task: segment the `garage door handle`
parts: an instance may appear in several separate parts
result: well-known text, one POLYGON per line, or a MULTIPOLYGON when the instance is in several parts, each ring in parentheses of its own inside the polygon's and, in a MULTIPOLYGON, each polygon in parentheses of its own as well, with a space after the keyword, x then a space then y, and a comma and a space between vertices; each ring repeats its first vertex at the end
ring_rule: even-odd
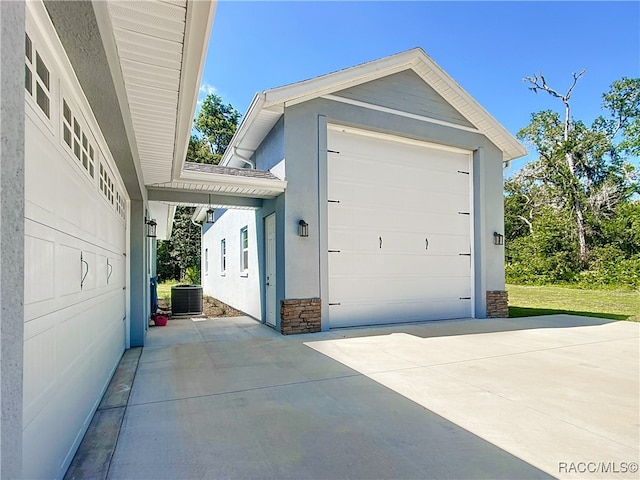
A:
POLYGON ((381 236, 379 238, 379 246, 380 250, 382 248, 383 240, 381 236))
POLYGON ((113 270, 113 266, 110 263, 108 258, 107 260, 107 266, 108 270, 107 279, 107 285, 109 282, 109 280, 112 274, 113 270))
POLYGON ((428 238, 425 238, 425 250, 428 250, 429 246, 429 243, 428 238))
POLYGON ((80 256, 81 266, 81 279, 80 286, 81 290, 82 290, 84 283, 85 280, 89 272, 89 266, 88 262, 83 259, 83 255, 81 251, 81 258, 80 256), (86 266, 86 270, 85 272, 85 268, 86 266))

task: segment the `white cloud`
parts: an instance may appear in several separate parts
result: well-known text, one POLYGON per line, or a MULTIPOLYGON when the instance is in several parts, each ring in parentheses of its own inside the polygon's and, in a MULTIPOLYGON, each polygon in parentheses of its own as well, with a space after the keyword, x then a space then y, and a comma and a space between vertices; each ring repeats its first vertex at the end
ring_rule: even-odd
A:
POLYGON ((199 90, 200 94, 204 94, 204 96, 212 94, 214 94, 217 92, 217 88, 214 86, 205 82, 201 85, 199 90))

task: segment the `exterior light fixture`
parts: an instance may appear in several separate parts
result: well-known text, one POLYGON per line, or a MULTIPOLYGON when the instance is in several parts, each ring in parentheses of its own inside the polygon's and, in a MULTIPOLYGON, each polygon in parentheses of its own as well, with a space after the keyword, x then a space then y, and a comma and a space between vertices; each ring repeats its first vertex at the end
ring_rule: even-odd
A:
POLYGON ((300 237, 307 237, 309 236, 308 225, 305 221, 301 219, 298 223, 298 233, 300 237))
POLYGON ((156 230, 157 224, 155 220, 151 219, 146 219, 145 217, 145 223, 147 226, 147 237, 154 238, 156 237, 156 230))
POLYGON ((503 245, 504 243, 504 237, 503 235, 498 233, 499 232, 495 232, 493 233, 494 245, 503 245))
POLYGON ((215 212, 211 205, 211 195, 209 192, 208 197, 208 209, 206 212, 206 222, 212 224, 214 223, 214 216, 215 212))

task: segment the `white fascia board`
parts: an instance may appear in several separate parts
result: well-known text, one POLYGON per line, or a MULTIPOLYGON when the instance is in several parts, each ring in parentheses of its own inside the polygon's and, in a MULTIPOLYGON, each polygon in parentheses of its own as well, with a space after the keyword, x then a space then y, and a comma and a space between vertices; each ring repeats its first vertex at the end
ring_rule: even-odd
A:
POLYGON ((270 190, 276 194, 284 192, 287 185, 287 181, 273 179, 261 178, 255 178, 240 176, 229 175, 201 172, 183 171, 182 176, 178 181, 189 184, 204 185, 208 185, 222 187, 233 187, 270 190))
POLYGON ((187 8, 183 49, 181 74, 179 88, 178 107, 174 143, 174 154, 171 179, 179 177, 184 165, 195 113, 202 75, 204 69, 208 45, 215 12, 217 4, 216 0, 210 1, 187 1, 187 8))

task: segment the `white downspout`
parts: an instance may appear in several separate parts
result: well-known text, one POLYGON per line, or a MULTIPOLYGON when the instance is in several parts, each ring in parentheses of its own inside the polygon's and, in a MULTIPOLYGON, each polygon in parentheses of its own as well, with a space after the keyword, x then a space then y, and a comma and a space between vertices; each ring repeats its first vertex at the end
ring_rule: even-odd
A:
POLYGON ((252 169, 256 168, 254 162, 249 159, 245 157, 244 157, 238 153, 238 149, 235 145, 233 148, 233 155, 241 160, 245 163, 249 165, 252 169))

